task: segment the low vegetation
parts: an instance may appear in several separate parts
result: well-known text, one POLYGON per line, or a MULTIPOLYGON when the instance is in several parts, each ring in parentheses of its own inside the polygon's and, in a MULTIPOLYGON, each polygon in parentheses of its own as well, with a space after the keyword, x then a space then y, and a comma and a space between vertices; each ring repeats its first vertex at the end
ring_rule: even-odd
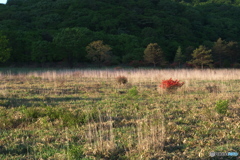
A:
POLYGON ((240 88, 239 84, 240 70, 147 70, 143 69, 125 70, 104 69, 100 70, 86 70, 42 71, 14 74, 7 72, 0 75, 0 159, 63 159, 83 159, 87 160, 94 159, 199 159, 209 159, 209 152, 228 152, 232 151, 239 152, 240 134, 240 115, 240 88), (169 94, 158 85, 163 81, 170 78, 177 79, 185 83, 173 93, 169 94), (116 78, 122 74, 129 81, 124 85, 117 85, 116 78), (208 86, 217 86, 218 91, 209 91, 208 86))
POLYGON ((126 84, 128 81, 126 77, 124 76, 118 76, 116 79, 118 84, 126 84))

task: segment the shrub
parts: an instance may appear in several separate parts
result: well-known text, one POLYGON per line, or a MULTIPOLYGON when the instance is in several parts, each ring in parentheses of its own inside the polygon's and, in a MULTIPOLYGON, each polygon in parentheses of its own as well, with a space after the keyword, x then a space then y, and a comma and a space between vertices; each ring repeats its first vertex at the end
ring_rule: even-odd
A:
POLYGON ((124 76, 119 76, 116 78, 117 82, 117 83, 122 84, 126 84, 128 81, 126 77, 124 76))
POLYGON ((160 85, 161 88, 166 89, 167 92, 174 92, 184 84, 184 82, 179 82, 179 80, 172 80, 172 78, 171 78, 167 80, 162 80, 161 84, 160 85))
POLYGON ((216 102, 216 106, 215 109, 217 113, 222 114, 226 114, 227 112, 228 107, 229 105, 229 101, 227 100, 220 100, 216 102))

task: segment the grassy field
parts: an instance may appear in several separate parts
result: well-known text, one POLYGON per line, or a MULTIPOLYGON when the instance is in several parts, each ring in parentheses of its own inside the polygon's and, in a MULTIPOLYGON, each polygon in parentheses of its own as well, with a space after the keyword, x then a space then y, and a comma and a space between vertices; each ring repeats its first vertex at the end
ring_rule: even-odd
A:
POLYGON ((2 72, 0 78, 0 159, 12 160, 33 160, 37 159, 62 160, 82 159, 86 160, 95 159, 120 159, 124 160, 151 159, 210 159, 209 153, 213 151, 218 152, 227 152, 234 151, 240 153, 240 70, 223 69, 219 70, 153 70, 149 69, 119 70, 110 69, 94 70, 86 69, 82 70, 36 71, 30 72, 2 72), (171 78, 178 79, 186 83, 174 93, 169 93, 159 87, 162 80, 171 78), (117 76, 125 76, 128 80, 127 84, 121 85, 116 82, 117 76))

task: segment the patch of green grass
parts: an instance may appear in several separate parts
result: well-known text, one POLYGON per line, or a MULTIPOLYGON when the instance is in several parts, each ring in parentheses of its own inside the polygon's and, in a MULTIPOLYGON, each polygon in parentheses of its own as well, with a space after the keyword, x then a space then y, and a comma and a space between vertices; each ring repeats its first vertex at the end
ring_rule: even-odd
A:
POLYGON ((222 114, 226 114, 227 112, 228 107, 229 105, 229 101, 227 100, 220 100, 216 102, 216 104, 215 111, 216 109, 217 113, 222 114))

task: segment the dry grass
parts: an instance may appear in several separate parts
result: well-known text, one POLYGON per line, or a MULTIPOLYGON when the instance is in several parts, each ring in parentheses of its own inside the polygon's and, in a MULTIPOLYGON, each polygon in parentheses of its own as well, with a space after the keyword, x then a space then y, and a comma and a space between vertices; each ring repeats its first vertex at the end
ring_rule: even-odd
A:
MULTIPOLYGON (((240 76, 239 69, 207 69, 203 70, 191 69, 190 70, 184 69, 161 69, 163 70, 155 69, 126 69, 128 70, 120 69, 122 70, 106 69, 99 70, 91 69, 75 69, 69 70, 65 69, 67 70, 53 71, 33 71, 23 72, 17 75, 19 76, 40 77, 44 79, 52 80, 63 77, 68 78, 68 77, 72 77, 79 78, 77 77, 98 78, 115 78, 118 76, 125 75, 129 78, 142 81, 143 80, 152 81, 156 81, 156 78, 159 82, 159 78, 164 79, 166 79, 170 77, 174 77, 175 79, 188 80, 224 80, 239 79, 240 76)), ((11 72, 7 72, 9 73, 7 74, 0 73, 0 77, 14 77, 14 74, 11 74, 11 72)))
POLYGON ((240 70, 146 70, 142 69, 126 70, 89 70, 75 70, 32 72, 16 74, 1 74, 0 93, 0 131, 1 135, 0 144, 0 159, 121 159, 207 159, 211 151, 227 152, 232 151, 239 151, 240 127, 240 98, 240 70), (178 79, 186 83, 175 94, 169 94, 158 87, 161 81, 168 78, 178 79), (219 114, 215 110, 217 100, 228 100, 229 106, 226 114, 219 114), (116 76, 125 75, 129 81, 127 85, 116 85, 116 76), (214 88, 206 89, 210 86, 216 86, 218 91, 214 92, 214 88))

